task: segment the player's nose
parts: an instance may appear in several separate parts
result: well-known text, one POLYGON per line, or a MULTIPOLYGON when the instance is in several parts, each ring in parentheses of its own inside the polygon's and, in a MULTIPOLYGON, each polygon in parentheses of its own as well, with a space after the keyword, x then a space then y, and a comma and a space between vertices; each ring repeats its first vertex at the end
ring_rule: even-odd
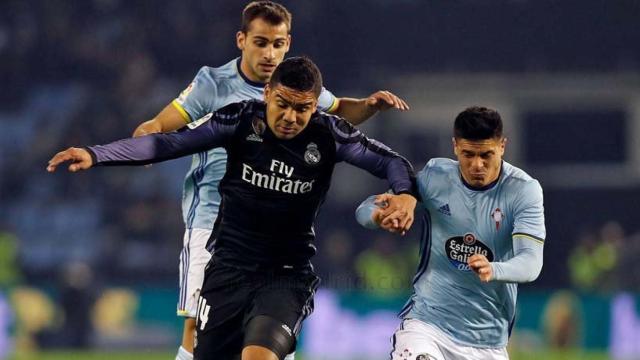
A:
POLYGON ((289 123, 294 123, 296 120, 296 111, 292 109, 286 109, 283 115, 283 120, 284 120, 289 123))
POLYGON ((275 59, 275 54, 274 47, 270 45, 266 47, 264 54, 266 60, 271 61, 275 59))

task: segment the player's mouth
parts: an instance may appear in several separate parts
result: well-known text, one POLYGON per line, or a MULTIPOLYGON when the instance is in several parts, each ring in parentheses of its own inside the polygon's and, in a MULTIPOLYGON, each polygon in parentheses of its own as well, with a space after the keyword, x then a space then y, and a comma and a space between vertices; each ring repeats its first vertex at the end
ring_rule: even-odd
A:
POLYGON ((295 133, 295 129, 290 127, 284 127, 280 126, 279 128, 278 126, 278 131, 283 134, 290 135, 295 133))
POLYGON ((275 64, 264 63, 260 63, 259 66, 264 72, 272 72, 275 70, 276 66, 275 64))

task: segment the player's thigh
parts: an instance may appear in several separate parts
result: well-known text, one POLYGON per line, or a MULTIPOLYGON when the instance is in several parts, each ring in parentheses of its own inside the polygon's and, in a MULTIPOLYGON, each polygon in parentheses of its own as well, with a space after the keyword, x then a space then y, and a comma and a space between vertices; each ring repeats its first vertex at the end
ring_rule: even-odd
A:
MULTIPOLYGON (((263 285, 255 294, 251 310, 247 315, 246 320, 248 328, 254 318, 261 316, 271 319, 270 325, 276 326, 282 330, 281 334, 291 346, 286 350, 285 355, 295 350, 296 339, 300 332, 303 320, 313 312, 313 296, 319 283, 319 278, 311 272, 305 273, 291 273, 277 274, 273 276, 267 276, 263 278, 263 285)), ((256 345, 268 347, 272 343, 272 337, 261 339, 247 337, 244 345, 256 345)), ((281 335, 273 335, 278 337, 281 335)))
POLYGON ((283 323, 280 321, 265 315, 258 315, 251 318, 245 327, 245 333, 243 350, 243 354, 249 350, 264 352, 268 351, 274 354, 279 359, 284 359, 294 346, 295 342, 295 338, 283 327, 283 323))
POLYGON ((211 234, 211 230, 207 229, 188 229, 185 231, 183 248, 180 258, 180 285, 179 298, 177 312, 179 316, 195 318, 195 313, 200 292, 202 287, 204 275, 204 270, 211 257, 210 253, 206 249, 206 244, 211 234))
POLYGON ((391 338, 392 343, 391 360, 446 360, 441 350, 442 345, 441 340, 426 328, 421 322, 411 319, 404 320, 391 338))
POLYGON ((508 360, 509 358, 508 353, 505 348, 479 348, 464 346, 452 346, 444 350, 447 359, 458 360, 468 359, 499 360, 508 360))
POLYGON ((194 359, 231 359, 241 353, 244 337, 244 321, 248 306, 248 302, 252 296, 253 286, 250 280, 243 271, 219 264, 212 264, 205 272, 205 277, 196 312, 196 337, 194 343, 194 359))

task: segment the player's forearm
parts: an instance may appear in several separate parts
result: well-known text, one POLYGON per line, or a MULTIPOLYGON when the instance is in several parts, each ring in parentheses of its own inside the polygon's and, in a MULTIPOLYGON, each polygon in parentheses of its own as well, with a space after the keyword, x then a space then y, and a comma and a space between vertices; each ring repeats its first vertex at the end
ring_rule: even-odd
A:
POLYGON ((142 165, 159 162, 176 158, 206 150, 215 146, 215 139, 212 139, 207 129, 203 127, 196 130, 164 134, 153 134, 145 136, 120 140, 106 145, 98 145, 87 147, 92 155, 94 165, 112 166, 117 165, 142 165))
POLYGON ((367 105, 366 99, 344 98, 338 98, 339 103, 337 108, 333 113, 343 118, 353 125, 359 125, 377 113, 377 109, 367 105))
POLYGON ((504 262, 492 262, 491 265, 493 273, 493 280, 505 282, 524 283, 534 281, 539 275, 541 271, 543 263, 543 244, 539 242, 530 239, 514 237, 514 257, 504 262))
POLYGON ((369 229, 376 229, 380 226, 374 221, 373 216, 374 210, 379 207, 375 203, 375 195, 369 197, 364 201, 360 204, 356 210, 356 218, 358 223, 362 226, 369 229))
POLYGON ((173 103, 166 106, 157 116, 150 120, 141 123, 135 130, 133 136, 136 137, 155 133, 166 132, 171 132, 179 129, 185 126, 189 121, 188 116, 186 117, 180 113, 173 103))

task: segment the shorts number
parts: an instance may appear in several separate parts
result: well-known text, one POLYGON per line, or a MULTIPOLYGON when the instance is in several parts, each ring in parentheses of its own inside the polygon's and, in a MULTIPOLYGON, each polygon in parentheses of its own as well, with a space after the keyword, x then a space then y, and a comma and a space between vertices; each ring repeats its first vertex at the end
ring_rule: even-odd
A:
POLYGON ((205 328, 206 324, 208 321, 208 316, 210 309, 211 305, 207 305, 207 301, 204 297, 200 296, 199 298, 197 310, 197 325, 199 324, 201 332, 205 328))

